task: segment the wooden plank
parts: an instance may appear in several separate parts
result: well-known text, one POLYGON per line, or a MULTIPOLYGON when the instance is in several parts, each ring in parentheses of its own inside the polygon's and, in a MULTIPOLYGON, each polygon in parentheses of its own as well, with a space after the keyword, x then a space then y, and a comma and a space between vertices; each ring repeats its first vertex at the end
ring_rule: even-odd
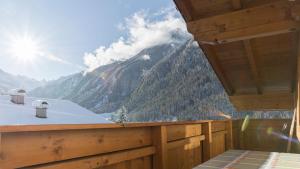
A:
POLYGON ((15 168, 40 164, 64 160, 110 152, 147 146, 152 145, 151 128, 122 128, 120 129, 108 129, 86 130, 80 130, 44 132, 33 132, 11 133, 4 133, 2 136, 2 158, 0 158, 0 168, 15 168))
POLYGON ((233 147, 233 133, 232 124, 232 120, 228 120, 226 123, 226 132, 227 130, 226 139, 226 150, 232 149, 233 147))
POLYGON ((30 168, 35 169, 79 169, 96 168, 103 167, 119 163, 124 161, 133 160, 142 157, 149 156, 155 153, 155 149, 154 145, 149 147, 142 148, 131 150, 127 150, 119 152, 101 155, 91 156, 93 157, 87 157, 59 162, 43 165, 30 167, 30 168))
POLYGON ((167 169, 167 165, 168 163, 167 158, 168 160, 167 153, 167 130, 166 126, 161 126, 157 127, 154 127, 153 130, 153 141, 154 145, 156 148, 156 152, 153 158, 153 167, 156 169, 167 169))
POLYGON ((296 118, 296 134, 299 141, 300 139, 300 39, 298 36, 297 56, 297 83, 296 100, 296 111, 297 109, 296 118))
POLYGON ((2 147, 3 147, 2 142, 2 133, 0 131, 0 159, 4 157, 1 156, 3 156, 2 147))
POLYGON ((195 35, 196 39, 200 42, 213 44, 224 43, 255 38, 260 37, 268 36, 290 32, 299 30, 300 27, 298 22, 296 21, 299 17, 299 13, 295 13, 292 15, 287 13, 287 9, 293 10, 293 8, 299 8, 299 2, 291 3, 287 2, 289 1, 280 1, 248 9, 241 10, 212 17, 202 19, 186 23, 190 32, 195 35))
POLYGON ((257 91, 258 94, 262 94, 261 82, 258 69, 257 66, 256 61, 254 57, 250 40, 244 40, 243 43, 245 48, 246 54, 248 59, 252 74, 253 77, 256 85, 257 91))
POLYGON ((208 60, 213 67, 218 77, 223 85, 225 89, 229 96, 234 94, 234 90, 230 82, 229 82, 227 77, 218 59, 217 55, 213 46, 205 44, 200 44, 200 45, 208 60))
POLYGON ((287 153, 290 153, 291 149, 291 145, 294 131, 295 125, 296 113, 297 113, 295 108, 294 112, 291 125, 290 126, 289 136, 287 148, 287 153))
POLYGON ((106 129, 111 128, 109 129, 116 128, 126 128, 147 127, 151 127, 164 125, 168 126, 169 125, 192 124, 197 124, 204 123, 212 120, 197 120, 193 121, 188 121, 168 122, 135 122, 125 123, 121 125, 119 124, 114 123, 108 124, 56 124, 36 125, 7 125, 1 126, 0 124, 0 132, 6 133, 7 132, 16 132, 35 131, 48 131, 71 130, 92 129, 106 129))
POLYGON ((212 132, 225 131, 226 129, 226 121, 213 121, 212 124, 212 132))
POLYGON ((204 140, 205 140, 205 136, 203 135, 199 136, 197 136, 184 139, 174 141, 168 142, 167 147, 169 149, 171 149, 181 146, 191 143, 196 142, 200 142, 204 140))
POLYGON ((204 138, 204 136, 195 136, 197 137, 192 137, 180 140, 174 141, 168 143, 168 161, 169 161, 168 165, 168 169, 188 169, 200 164, 202 160, 202 156, 201 150, 202 152, 202 147, 201 145, 204 138))
POLYGON ((206 122, 208 123, 203 124, 203 133, 205 137, 205 139, 203 143, 203 155, 202 153, 203 160, 202 160, 203 162, 207 161, 212 158, 212 123, 210 122, 206 122))
MULTIPOLYGON (((245 131, 240 131, 240 127, 237 127, 237 129, 234 133, 234 138, 236 139, 235 146, 237 145, 236 149, 254 150, 263 151, 282 152, 286 152, 287 149, 288 139, 282 139, 287 137, 289 134, 291 123, 291 119, 252 119, 248 122, 249 124, 245 131)), ((297 149, 298 145, 295 141, 295 137, 294 133, 292 138, 294 139, 291 143, 291 153, 299 153, 300 149, 297 149)), ((233 121, 234 126, 241 126, 244 120, 233 121)))
POLYGON ((186 138, 190 137, 197 136, 201 135, 201 124, 195 124, 191 125, 177 125, 167 126, 167 140, 170 141, 186 138))
POLYGON ((226 137, 227 131, 219 131, 217 132, 213 132, 212 135, 212 150, 211 157, 214 157, 220 154, 221 154, 226 151, 226 137))
POLYGON ((294 106, 293 105, 294 96, 290 93, 269 93, 271 94, 253 95, 241 95, 229 96, 230 101, 231 101, 237 110, 237 111, 260 110, 292 110, 294 106))

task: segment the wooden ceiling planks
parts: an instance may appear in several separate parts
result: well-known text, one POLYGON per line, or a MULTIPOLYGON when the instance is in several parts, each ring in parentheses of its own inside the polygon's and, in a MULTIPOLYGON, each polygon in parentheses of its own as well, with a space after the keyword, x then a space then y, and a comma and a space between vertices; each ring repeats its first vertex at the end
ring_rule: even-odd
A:
POLYGON ((296 77, 299 33, 300 27, 300 0, 288 1, 290 0, 174 0, 179 10, 187 23, 187 27, 197 40, 230 97, 233 104, 239 111, 252 110, 292 110, 294 107, 294 95, 297 78, 296 77))

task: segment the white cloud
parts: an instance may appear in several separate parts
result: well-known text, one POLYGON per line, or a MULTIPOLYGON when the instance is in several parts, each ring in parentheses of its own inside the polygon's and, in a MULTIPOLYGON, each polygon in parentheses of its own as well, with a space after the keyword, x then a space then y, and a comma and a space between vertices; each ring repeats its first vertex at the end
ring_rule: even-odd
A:
POLYGON ((175 41, 174 36, 174 32, 178 32, 180 33, 187 34, 185 23, 176 13, 176 9, 172 8, 164 11, 160 13, 156 13, 148 16, 146 12, 138 12, 129 18, 126 18, 124 24, 119 24, 118 28, 122 30, 123 29, 125 30, 128 36, 127 38, 121 37, 116 41, 112 43, 107 47, 101 46, 93 52, 87 53, 84 54, 84 62, 87 67, 89 72, 102 65, 110 64, 115 61, 120 61, 128 59, 135 55, 143 49, 162 44, 169 43, 175 41))

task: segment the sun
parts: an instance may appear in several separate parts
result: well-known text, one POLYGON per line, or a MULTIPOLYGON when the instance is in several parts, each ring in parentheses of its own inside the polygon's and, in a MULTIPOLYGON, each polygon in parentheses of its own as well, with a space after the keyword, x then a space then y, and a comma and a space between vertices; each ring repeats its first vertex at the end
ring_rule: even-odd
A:
POLYGON ((17 59, 19 61, 26 62, 33 62, 39 54, 39 46, 38 42, 31 37, 27 35, 26 36, 16 37, 13 38, 10 43, 10 51, 11 55, 17 59))

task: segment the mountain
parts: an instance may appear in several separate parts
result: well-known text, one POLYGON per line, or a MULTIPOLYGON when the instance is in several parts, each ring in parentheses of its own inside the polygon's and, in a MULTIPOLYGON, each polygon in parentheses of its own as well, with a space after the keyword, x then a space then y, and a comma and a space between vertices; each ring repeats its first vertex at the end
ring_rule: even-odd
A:
POLYGON ((38 87, 42 85, 45 82, 38 81, 34 79, 29 78, 24 76, 17 75, 13 75, 6 72, 0 69, 0 93, 4 92, 4 93, 11 89, 18 88, 23 88, 27 90, 28 91, 38 87))
POLYGON ((218 112, 223 111, 232 116, 237 117, 244 116, 250 113, 236 113, 229 101, 227 96, 222 86, 213 71, 203 53, 198 46, 193 40, 188 40, 155 46, 142 51, 135 56, 125 61, 121 61, 100 67, 91 72, 83 72, 61 78, 55 81, 50 82, 46 85, 32 90, 29 94, 36 97, 68 99, 97 113, 106 113, 118 112, 124 106, 129 113, 131 120, 138 121, 169 120, 189 120, 217 118, 218 112))

